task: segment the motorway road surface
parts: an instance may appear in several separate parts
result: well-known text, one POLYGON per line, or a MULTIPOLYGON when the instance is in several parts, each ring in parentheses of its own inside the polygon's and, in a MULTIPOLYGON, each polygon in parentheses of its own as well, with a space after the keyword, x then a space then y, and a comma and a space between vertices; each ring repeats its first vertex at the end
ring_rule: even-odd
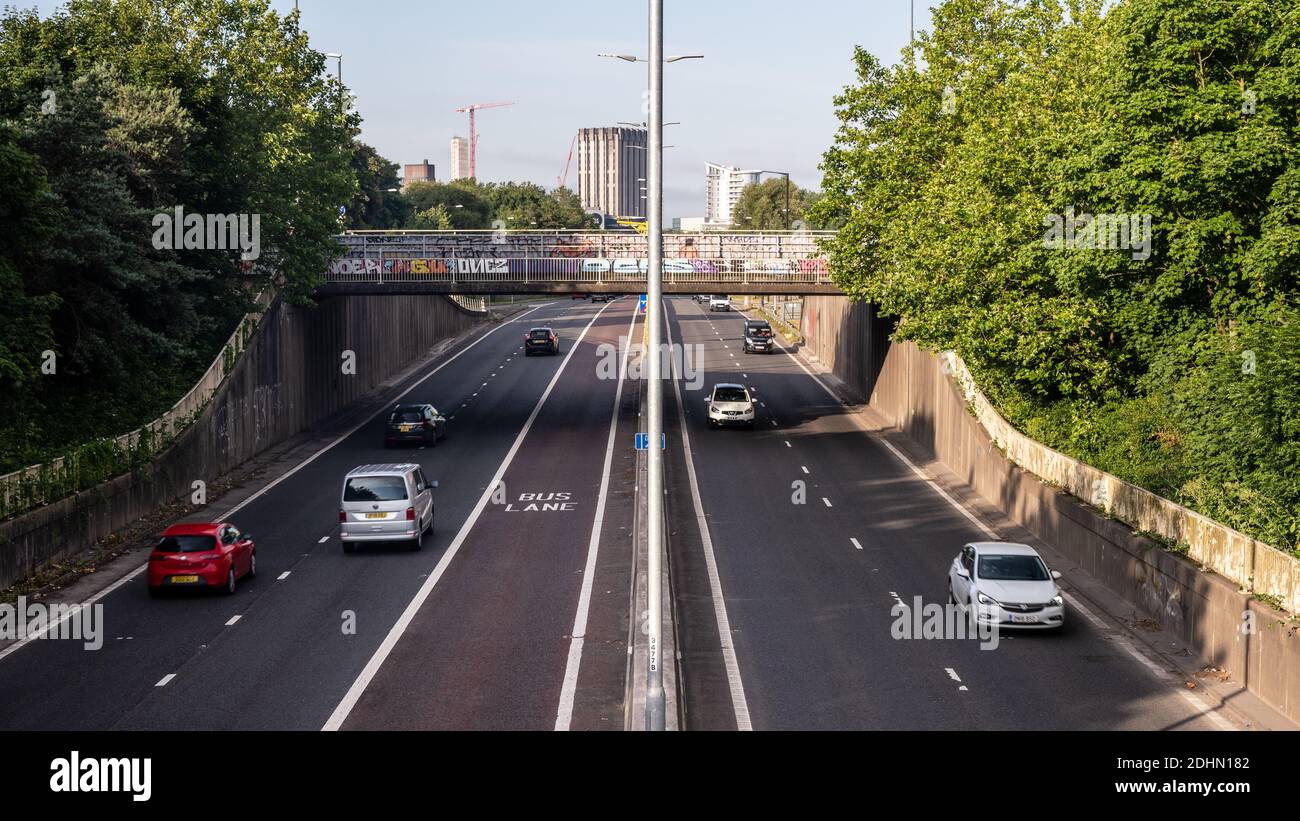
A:
MULTIPOLYGON (((417 379, 404 401, 429 401, 450 416, 449 438, 432 449, 385 450, 377 417, 244 505, 231 520, 258 540, 259 574, 234 595, 149 599, 139 576, 103 597, 108 636, 103 650, 87 653, 79 642, 36 640, 0 658, 0 729, 622 729, 628 653, 634 453, 639 388, 617 378, 620 338, 642 338, 633 299, 611 303, 553 302, 462 342, 436 370, 417 379), (337 541, 336 511, 342 476, 356 464, 416 460, 437 481, 435 533, 422 552, 376 546, 345 556, 337 541), (524 358, 521 345, 526 328, 550 323, 562 337, 562 356, 524 358)), ((669 338, 689 345, 703 366, 666 393, 671 560, 686 727, 694 729, 1213 729, 1224 722, 1154 672, 1106 620, 1091 621, 1069 606, 1064 634, 1016 635, 985 652, 976 641, 893 639, 891 610, 898 601, 944 602, 947 566, 963 542, 987 538, 981 527, 862 428, 791 355, 744 355, 739 314, 710 314, 687 298, 675 298, 665 311, 669 338), (705 428, 705 391, 721 380, 749 384, 762 402, 756 431, 712 431, 705 428)))

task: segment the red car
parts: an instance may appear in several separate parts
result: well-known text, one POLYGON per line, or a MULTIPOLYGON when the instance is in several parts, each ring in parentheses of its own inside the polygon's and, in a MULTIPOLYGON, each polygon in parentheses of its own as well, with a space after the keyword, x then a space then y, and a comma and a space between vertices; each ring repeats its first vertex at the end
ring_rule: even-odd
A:
POLYGON ((234 594, 238 578, 256 576, 256 546, 251 536, 241 533, 230 523, 174 525, 165 531, 151 554, 148 566, 148 588, 152 596, 169 589, 196 588, 219 589, 226 594, 234 594))

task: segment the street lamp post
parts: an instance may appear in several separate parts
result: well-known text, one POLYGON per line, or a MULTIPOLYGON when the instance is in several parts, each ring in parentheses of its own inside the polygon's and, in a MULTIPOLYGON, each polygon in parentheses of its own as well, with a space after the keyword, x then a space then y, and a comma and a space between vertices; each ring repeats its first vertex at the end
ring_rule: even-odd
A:
POLYGON ((338 81, 342 86, 341 70, 343 54, 339 53, 327 53, 325 56, 330 59, 336 59, 337 63, 337 77, 338 81))
POLYGON ((648 498, 648 656, 646 716, 646 730, 664 730, 666 725, 662 648, 662 567, 664 547, 663 518, 663 450, 653 446, 663 439, 663 399, 661 346, 663 301, 662 282, 663 232, 662 228, 663 158, 663 65, 685 59, 700 59, 703 55, 663 56, 663 0, 649 0, 649 55, 646 61, 632 55, 603 53, 596 56, 617 58, 629 62, 647 62, 649 71, 648 154, 648 257, 646 314, 648 351, 646 374, 648 382, 648 498))

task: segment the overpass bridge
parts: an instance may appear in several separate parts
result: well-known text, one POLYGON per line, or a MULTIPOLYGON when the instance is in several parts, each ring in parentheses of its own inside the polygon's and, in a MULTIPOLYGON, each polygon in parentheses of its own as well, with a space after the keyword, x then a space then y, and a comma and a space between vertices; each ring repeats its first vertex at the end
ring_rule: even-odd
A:
MULTIPOLYGON (((338 236, 345 253, 329 267, 318 296, 353 294, 456 294, 643 293, 646 289, 647 237, 633 232, 587 231, 354 231, 338 236)), ((828 263, 817 242, 834 232, 723 232, 709 231, 664 234, 663 291, 668 294, 705 293, 816 295, 841 293, 831 279, 828 263)))

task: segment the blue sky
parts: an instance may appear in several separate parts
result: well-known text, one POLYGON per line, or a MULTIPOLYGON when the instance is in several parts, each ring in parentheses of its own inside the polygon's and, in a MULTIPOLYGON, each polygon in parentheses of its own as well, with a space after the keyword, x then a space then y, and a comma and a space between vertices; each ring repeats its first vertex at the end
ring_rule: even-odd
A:
MULTIPOLYGON (((515 107, 479 112, 478 176, 485 181, 527 180, 551 187, 562 170, 577 128, 641 120, 641 94, 646 85, 645 65, 594 57, 597 52, 646 54, 646 2, 635 0, 300 0, 304 27, 319 51, 343 53, 343 76, 364 119, 362 138, 398 164, 430 159, 442 180, 450 174, 450 137, 468 134, 467 118, 453 109, 472 102, 515 101, 515 107)), ((683 123, 666 129, 665 169, 665 217, 698 216, 704 212, 704 161, 787 171, 799 185, 816 186, 821 178, 816 167, 836 128, 831 97, 852 80, 852 46, 861 45, 889 64, 896 62, 909 37, 909 0, 665 0, 665 52, 705 54, 705 58, 665 66, 665 119, 683 123)), ((927 26, 930 0, 916 0, 917 28, 927 26)), ((48 13, 60 4, 55 0, 16 1, 48 13)), ((291 11, 294 0, 273 0, 278 10, 291 11)))

